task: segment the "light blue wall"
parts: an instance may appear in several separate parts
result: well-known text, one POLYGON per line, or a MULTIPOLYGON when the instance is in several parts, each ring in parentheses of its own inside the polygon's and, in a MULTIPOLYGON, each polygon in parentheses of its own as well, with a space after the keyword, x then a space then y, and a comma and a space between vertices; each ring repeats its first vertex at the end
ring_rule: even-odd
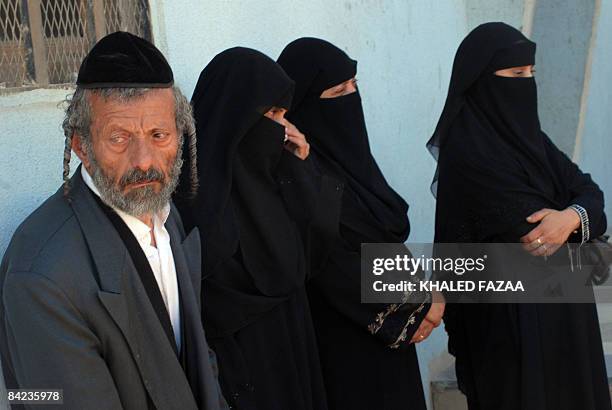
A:
MULTIPOLYGON (((318 36, 337 44, 360 62, 358 75, 373 152, 389 181, 409 202, 412 228, 411 242, 427 242, 432 240, 435 203, 428 188, 436 165, 424 146, 434 127, 445 99, 452 62, 456 48, 469 29, 487 20, 500 20, 521 27, 526 5, 537 0, 415 0, 321 0, 299 1, 275 0, 210 1, 198 0, 151 0, 151 12, 155 41, 168 57, 178 84, 189 97, 201 70, 215 54, 226 48, 238 45, 256 48, 275 58, 289 41, 301 36, 318 36)), ((68 90, 38 90, 0 97, 0 151, 2 155, 0 168, 0 255, 4 252, 12 233, 20 221, 61 184, 63 137, 60 130, 62 113, 57 106, 68 90)), ((600 29, 595 55, 585 120, 582 162, 586 163, 608 192, 612 192, 609 133, 612 123, 609 79, 612 75, 611 37, 612 7, 610 0, 603 0, 600 29)), ((445 355, 446 339, 443 331, 439 330, 429 340, 418 347, 424 384, 427 390, 430 378, 449 377, 452 373, 450 359, 445 355)), ((554 41, 554 30, 547 35, 554 41)), ((561 31, 563 24, 554 24, 561 31)))
POLYGON ((596 0, 551 1, 536 1, 534 15, 532 39, 537 42, 536 67, 537 68, 536 79, 538 84, 540 121, 543 128, 557 145, 561 149, 571 156, 573 152, 579 117, 585 72, 584 72, 590 45, 592 23, 596 0))
POLYGON ((491 21, 502 21, 522 30, 525 10, 529 3, 532 3, 536 0, 464 0, 465 6, 468 28, 471 29, 484 22, 491 21))
POLYGON ((586 90, 587 94, 586 105, 584 112, 584 128, 577 149, 577 160, 583 168, 590 172, 606 195, 606 209, 608 217, 608 226, 612 225, 612 86, 611 82, 612 76, 612 1, 606 0, 601 2, 599 13, 596 19, 597 24, 595 37, 591 47, 592 59, 592 67, 586 90))
POLYGON ((240 45, 256 48, 275 58, 289 41, 302 36, 317 36, 329 40, 345 49, 351 56, 359 61, 359 84, 362 91, 373 151, 393 186, 405 195, 411 205, 410 217, 414 220, 412 238, 421 241, 431 240, 433 218, 432 209, 434 202, 427 188, 433 171, 433 162, 425 154, 423 145, 429 134, 443 102, 455 46, 465 30, 463 5, 458 1, 408 2, 403 0, 330 2, 320 0, 308 2, 267 2, 268 7, 262 7, 260 1, 232 2, 193 2, 187 7, 161 7, 165 23, 165 36, 168 46, 168 53, 179 83, 188 94, 192 91, 200 71, 215 54, 228 47, 240 45))
POLYGON ((17 225, 48 196, 56 190, 61 182, 63 149, 64 143, 61 127, 62 113, 57 105, 72 91, 68 90, 39 90, 0 96, 0 216, 0 254, 3 254, 9 240, 17 225))

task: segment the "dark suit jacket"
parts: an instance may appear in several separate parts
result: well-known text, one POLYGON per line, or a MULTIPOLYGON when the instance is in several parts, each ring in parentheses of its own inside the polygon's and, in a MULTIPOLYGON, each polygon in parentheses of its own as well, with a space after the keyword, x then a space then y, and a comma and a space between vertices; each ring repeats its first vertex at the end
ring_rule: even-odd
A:
POLYGON ((0 347, 7 388, 63 388, 64 408, 77 410, 94 409, 147 409, 148 398, 157 409, 197 409, 195 396, 200 398, 200 408, 210 410, 226 408, 217 380, 216 360, 206 341, 201 321, 201 280, 199 235, 196 229, 186 236, 179 216, 174 206, 165 225, 170 235, 183 309, 184 334, 193 352, 188 366, 197 376, 191 387, 178 359, 155 313, 124 244, 82 179, 79 168, 71 180, 70 203, 60 189, 28 217, 16 231, 0 266, 0 347))

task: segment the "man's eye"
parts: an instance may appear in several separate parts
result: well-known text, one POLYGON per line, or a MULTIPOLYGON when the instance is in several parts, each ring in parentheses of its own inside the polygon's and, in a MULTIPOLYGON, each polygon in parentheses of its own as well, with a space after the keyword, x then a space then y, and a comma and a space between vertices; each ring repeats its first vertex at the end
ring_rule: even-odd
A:
POLYGON ((166 137, 167 135, 166 133, 158 132, 153 134, 154 138, 158 139, 162 139, 166 137))
POLYGON ((111 142, 115 144, 121 144, 126 142, 127 140, 128 139, 124 136, 113 136, 115 137, 111 137, 111 142))

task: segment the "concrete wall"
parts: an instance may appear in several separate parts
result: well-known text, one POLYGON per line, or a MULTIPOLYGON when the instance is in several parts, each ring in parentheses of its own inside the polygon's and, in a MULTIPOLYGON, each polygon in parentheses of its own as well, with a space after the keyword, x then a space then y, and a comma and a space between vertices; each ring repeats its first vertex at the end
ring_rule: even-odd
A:
MULTIPOLYGON (((578 160, 593 172, 607 192, 612 193, 608 156, 612 148, 608 135, 612 123, 609 79, 612 73, 611 38, 612 0, 579 0, 445 0, 427 1, 381 0, 242 1, 150 0, 155 43, 164 51, 173 67, 178 84, 189 97, 201 70, 221 50, 238 45, 256 48, 275 58, 289 41, 305 35, 325 38, 342 47, 360 63, 358 75, 373 152, 389 181, 410 202, 411 242, 432 241, 435 203, 428 188, 436 165, 424 146, 435 125, 444 102, 456 47, 469 30, 482 22, 498 19, 533 32, 538 44, 540 103, 543 126, 569 153, 575 148, 572 138, 583 128, 578 160), (592 45, 590 22, 596 14, 599 19, 597 41, 592 45), (583 98, 583 84, 590 78, 587 100, 583 98), (592 55, 592 73, 584 72, 592 55)), ((62 111, 56 107, 69 90, 36 90, 9 95, 0 95, 0 150, 2 157, 0 164, 0 253, 4 252, 12 233, 20 221, 61 184, 63 137, 60 130, 62 111)), ((452 361, 446 353, 446 337, 440 329, 425 343, 418 346, 424 383, 427 390, 431 379, 453 378, 452 361)))
POLYGON ((610 82, 612 78, 612 0, 603 0, 597 5, 594 19, 595 25, 590 45, 587 63, 590 69, 585 76, 583 103, 580 120, 581 126, 578 130, 578 136, 574 151, 575 160, 584 168, 589 171, 606 194, 607 203, 606 208, 609 221, 609 226, 612 225, 612 162, 609 157, 612 152, 612 86, 610 82))
POLYGON ((584 0, 562 1, 542 0, 535 3, 533 22, 532 37, 537 43, 536 72, 539 96, 539 111, 542 127, 553 139, 560 148, 571 156, 573 152, 579 120, 587 57, 589 52, 595 4, 595 0, 584 0))

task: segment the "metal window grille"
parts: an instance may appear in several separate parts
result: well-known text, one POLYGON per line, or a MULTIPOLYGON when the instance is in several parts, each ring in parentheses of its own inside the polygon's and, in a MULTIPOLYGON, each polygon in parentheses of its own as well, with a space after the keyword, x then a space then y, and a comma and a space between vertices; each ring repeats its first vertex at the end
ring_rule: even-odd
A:
POLYGON ((0 88, 41 87, 50 85, 74 83, 81 61, 95 42, 107 34, 118 30, 131 32, 151 41, 149 9, 148 0, 0 0, 0 88))
POLYGON ((104 2, 104 14, 106 25, 106 32, 111 33, 117 31, 127 31, 144 38, 150 38, 150 32, 148 12, 149 9, 146 0, 135 1, 115 0, 108 0, 104 2))
POLYGON ((23 12, 22 5, 20 0, 0 0, 0 86, 9 87, 25 84, 31 81, 30 74, 27 64, 28 62, 28 50, 25 39, 26 35, 21 24, 23 12))

